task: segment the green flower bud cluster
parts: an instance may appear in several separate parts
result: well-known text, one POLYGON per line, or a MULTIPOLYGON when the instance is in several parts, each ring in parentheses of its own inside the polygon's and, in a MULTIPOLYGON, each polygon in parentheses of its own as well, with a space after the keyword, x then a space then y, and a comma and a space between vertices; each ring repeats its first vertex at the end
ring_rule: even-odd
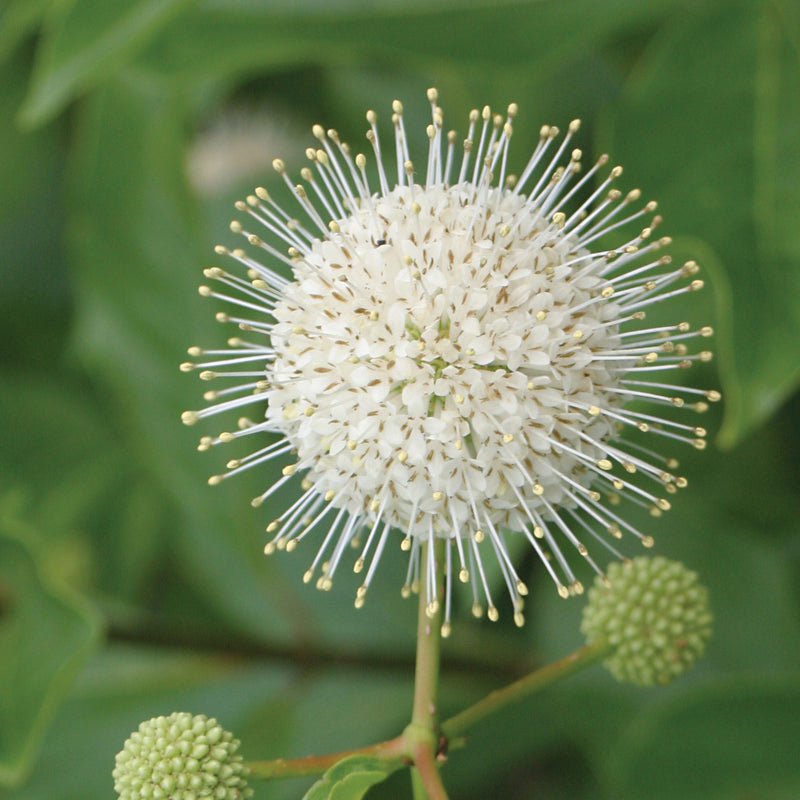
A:
POLYGON ((713 627, 707 589, 699 583, 697 574, 680 563, 661 557, 650 558, 642 556, 625 563, 613 563, 608 570, 607 579, 599 576, 588 593, 588 602, 583 611, 581 629, 590 643, 604 637, 616 650, 604 663, 618 679, 642 685, 666 684, 690 668, 702 654, 713 627))
POLYGON ((160 716, 141 723, 138 730, 129 737, 116 757, 116 765, 113 771, 116 791, 122 800, 243 800, 253 794, 246 781, 247 768, 242 764, 242 756, 235 754, 241 743, 218 724, 214 718, 182 712, 176 712, 166 717, 160 716))

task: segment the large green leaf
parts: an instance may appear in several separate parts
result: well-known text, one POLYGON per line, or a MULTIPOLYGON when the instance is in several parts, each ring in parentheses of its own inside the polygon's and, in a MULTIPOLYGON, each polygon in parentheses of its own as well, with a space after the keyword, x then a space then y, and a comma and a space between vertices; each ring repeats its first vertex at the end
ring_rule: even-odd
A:
POLYGON ((29 95, 21 111, 21 120, 28 126, 39 124, 53 117, 72 99, 91 85, 108 76, 125 63, 163 26, 183 8, 197 0, 71 0, 56 3, 46 22, 29 95))
POLYGON ((651 800, 733 800, 752 797, 761 800, 793 800, 800 795, 800 765, 797 748, 800 736, 800 678, 794 674, 783 676, 755 675, 745 679, 719 678, 709 684, 696 687, 696 691, 656 704, 636 721, 617 745, 613 770, 614 796, 651 800))
POLYGON ((70 687, 75 675, 93 649, 98 637, 98 620, 86 603, 57 586, 41 569, 35 551, 30 544, 37 534, 8 511, 9 497, 2 497, 0 509, 0 787, 16 785, 25 779, 47 726, 70 687))
POLYGON ((179 565, 192 584, 218 601, 219 611, 241 629, 277 632, 284 625, 277 610, 286 599, 277 576, 267 585, 257 579, 262 565, 254 538, 256 520, 248 501, 252 495, 245 480, 215 493, 205 482, 215 465, 194 452, 197 434, 180 425, 180 412, 197 399, 198 387, 175 366, 185 358, 185 345, 197 342, 203 305, 195 289, 201 266, 209 261, 201 245, 206 245, 182 174, 185 112, 182 99, 154 85, 130 80, 110 82, 107 90, 94 94, 81 121, 83 146, 76 149, 71 167, 72 185, 71 255, 76 266, 78 311, 74 348, 92 374, 112 387, 131 462, 146 470, 163 486, 177 509, 175 540, 183 543, 179 565))
POLYGON ((292 2, 264 3, 235 0, 206 0, 176 23, 148 47, 141 60, 150 67, 190 81, 204 80, 230 73, 252 73, 255 69, 309 63, 334 63, 352 60, 354 52, 391 65, 403 64, 412 69, 423 68, 438 74, 457 64, 465 79, 484 70, 512 66, 551 74, 612 38, 654 26, 683 3, 679 0, 659 0, 633 4, 624 0, 607 0, 602 4, 589 0, 574 0, 568 4, 554 0, 508 0, 499 5, 488 0, 466 3, 442 0, 432 3, 377 0, 368 4, 344 0, 313 4, 292 2))
POLYGON ((718 337, 726 401, 726 418, 720 441, 728 446, 769 417, 800 380, 800 229, 795 222, 800 201, 800 64, 798 15, 794 4, 764 0, 760 2, 719 2, 709 13, 688 13, 678 17, 646 54, 623 92, 615 118, 612 150, 645 190, 660 199, 671 232, 690 234, 706 241, 723 263, 727 278, 711 272, 719 304, 718 337))

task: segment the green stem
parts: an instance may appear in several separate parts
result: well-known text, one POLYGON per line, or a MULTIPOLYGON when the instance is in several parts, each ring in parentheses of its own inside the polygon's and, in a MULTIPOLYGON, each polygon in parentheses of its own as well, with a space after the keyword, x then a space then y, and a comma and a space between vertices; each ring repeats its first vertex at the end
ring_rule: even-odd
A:
MULTIPOLYGON (((415 800, 448 800, 439 776, 436 755, 439 748, 438 697, 442 611, 440 602, 443 555, 443 541, 434 543, 437 568, 436 599, 429 603, 426 586, 421 586, 419 592, 417 631, 417 646, 414 697, 411 722, 402 734, 407 746, 407 755, 413 760, 412 781, 415 800)), ((426 564, 430 544, 424 543, 420 554, 421 564, 426 564)))
POLYGON ((410 772, 411 772, 412 794, 412 800, 429 800, 429 796, 418 769, 412 766, 410 772))
MULTIPOLYGON (((426 590, 423 585, 419 591, 419 597, 417 627, 417 646, 415 672, 415 685, 411 724, 427 730, 434 734, 437 729, 437 702, 439 675, 440 653, 441 606, 438 599, 429 604, 426 590)), ((427 557, 427 544, 423 544, 420 558, 424 562, 427 557)))
POLYGON ((412 787, 414 791, 414 800, 449 800, 440 776, 437 761, 432 749, 425 742, 420 742, 415 745, 413 754, 414 762, 414 767, 412 771, 412 787))
POLYGON ((492 692, 477 703, 452 717, 442 724, 441 731, 448 741, 461 737, 470 728, 488 716, 511 704, 519 701, 607 657, 614 650, 605 639, 600 639, 583 647, 565 657, 533 672, 513 683, 492 692))
POLYGON ((345 758, 355 755, 369 755, 385 760, 387 767, 399 768, 408 762, 407 743, 403 735, 393 739, 360 748, 319 755, 296 758, 282 758, 267 760, 245 762, 245 766, 249 769, 252 777, 264 780, 319 775, 325 772, 332 766, 345 758))

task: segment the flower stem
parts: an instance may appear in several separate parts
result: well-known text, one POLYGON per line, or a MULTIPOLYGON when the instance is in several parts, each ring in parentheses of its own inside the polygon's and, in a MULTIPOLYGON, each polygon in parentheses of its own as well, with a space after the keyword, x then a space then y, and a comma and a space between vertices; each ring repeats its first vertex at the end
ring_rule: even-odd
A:
POLYGON ((581 648, 565 657, 543 667, 504 687, 494 691, 478 702, 447 720, 441 726, 441 732, 452 745, 452 740, 463 736, 467 730, 490 715, 513 703, 517 702, 607 657, 613 650, 612 646, 603 638, 581 648))
POLYGON ((436 758, 440 739, 437 704, 440 660, 441 620, 440 587, 442 572, 443 542, 423 543, 420 557, 422 565, 427 563, 429 546, 433 546, 436 565, 436 596, 430 598, 426 585, 420 586, 417 631, 417 647, 414 697, 411 722, 402 733, 407 745, 407 753, 413 761, 412 780, 415 800, 447 800, 447 796, 438 773, 436 758))
MULTIPOLYGON (((417 647, 415 673, 415 686, 411 725, 427 729, 433 734, 437 728, 437 698, 439 677, 441 610, 438 598, 430 602, 425 587, 420 587, 417 627, 417 647)), ((426 559, 428 544, 422 546, 421 560, 426 559)))

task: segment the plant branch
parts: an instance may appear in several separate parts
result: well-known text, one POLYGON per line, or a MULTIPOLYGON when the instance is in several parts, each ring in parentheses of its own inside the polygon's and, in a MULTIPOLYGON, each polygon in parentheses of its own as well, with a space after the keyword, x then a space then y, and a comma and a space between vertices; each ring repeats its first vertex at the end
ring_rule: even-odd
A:
POLYGON ((448 800, 448 796, 440 777, 438 765, 432 749, 424 742, 419 742, 415 745, 413 753, 414 768, 424 789, 427 800, 448 800))
POLYGON ((384 760, 387 767, 396 769, 407 764, 407 742, 402 735, 393 739, 358 748, 320 755, 314 755, 297 758, 280 758, 268 760, 245 762, 245 766, 250 770, 252 777, 265 780, 309 776, 322 774, 339 761, 354 755, 369 755, 384 760))

